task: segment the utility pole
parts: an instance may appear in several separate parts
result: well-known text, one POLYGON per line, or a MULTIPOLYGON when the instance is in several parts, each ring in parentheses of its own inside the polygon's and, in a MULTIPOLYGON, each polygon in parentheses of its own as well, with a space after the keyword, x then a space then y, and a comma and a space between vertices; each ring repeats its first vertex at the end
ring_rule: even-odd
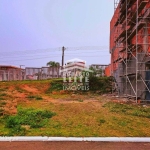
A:
POLYGON ((63 45, 62 50, 62 68, 64 65, 64 55, 65 47, 63 45))

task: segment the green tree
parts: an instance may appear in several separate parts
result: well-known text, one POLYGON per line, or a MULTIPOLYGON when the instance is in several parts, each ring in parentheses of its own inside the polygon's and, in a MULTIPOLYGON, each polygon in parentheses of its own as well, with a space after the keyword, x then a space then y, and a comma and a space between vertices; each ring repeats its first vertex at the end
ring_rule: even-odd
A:
POLYGON ((91 66, 89 69, 93 71, 91 74, 93 76, 102 76, 103 75, 103 71, 100 67, 100 69, 97 69, 91 66))
POLYGON ((90 73, 90 76, 96 76, 96 69, 95 68, 91 66, 92 67, 88 68, 94 72, 90 73))
POLYGON ((47 64, 47 66, 52 67, 59 67, 60 65, 60 63, 58 62, 53 61, 49 61, 47 64))
MULTIPOLYGON (((58 78, 60 64, 59 62, 51 61, 50 60, 47 64, 47 66, 52 67, 52 77, 54 77, 54 71, 56 68, 57 76, 58 78)), ((49 67, 49 71, 50 73, 50 69, 49 67)))

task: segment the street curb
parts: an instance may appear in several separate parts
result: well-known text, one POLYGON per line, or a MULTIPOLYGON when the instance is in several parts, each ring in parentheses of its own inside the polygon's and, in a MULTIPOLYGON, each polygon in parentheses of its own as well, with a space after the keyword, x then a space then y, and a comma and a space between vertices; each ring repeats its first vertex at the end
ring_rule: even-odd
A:
POLYGON ((42 136, 44 137, 40 136, 18 136, 14 137, 0 137, 0 142, 8 142, 6 141, 13 142, 18 141, 22 142, 29 141, 34 141, 38 142, 42 141, 59 142, 59 141, 66 142, 87 142, 85 141, 89 142, 93 141, 94 142, 150 142, 150 137, 52 137, 42 136))

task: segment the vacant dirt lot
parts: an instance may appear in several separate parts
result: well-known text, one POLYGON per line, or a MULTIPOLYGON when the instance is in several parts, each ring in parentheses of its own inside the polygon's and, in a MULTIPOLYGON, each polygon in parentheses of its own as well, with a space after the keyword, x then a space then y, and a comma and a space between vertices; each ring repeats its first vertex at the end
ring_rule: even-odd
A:
MULTIPOLYGON (((19 120, 15 118, 15 122, 12 120, 16 128, 14 129, 6 126, 7 118, 0 117, 0 136, 15 136, 19 135, 36 136, 44 136, 77 137, 138 137, 150 137, 150 107, 147 105, 138 105, 129 101, 110 95, 100 95, 98 92, 94 93, 89 92, 85 93, 75 92, 70 93, 63 91, 53 91, 52 94, 49 90, 51 81, 20 81, 16 82, 0 82, 0 102, 3 109, 4 114, 11 115, 15 116, 18 114, 18 110, 24 110, 25 116, 26 117, 29 112, 26 112, 26 109, 43 110, 47 110, 55 113, 56 114, 44 122, 43 126, 40 127, 32 127, 27 121, 20 126, 26 129, 21 128, 15 125, 19 120)), ((37 122, 35 123, 32 119, 32 124, 36 126, 37 122)))

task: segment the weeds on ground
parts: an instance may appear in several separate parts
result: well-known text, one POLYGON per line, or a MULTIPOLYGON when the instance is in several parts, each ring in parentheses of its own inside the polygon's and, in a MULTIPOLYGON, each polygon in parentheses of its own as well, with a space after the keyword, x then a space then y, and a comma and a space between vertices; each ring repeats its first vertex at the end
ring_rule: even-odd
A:
POLYGON ((44 99, 40 96, 36 96, 35 99, 37 100, 41 100, 44 99))
POLYGON ((122 113, 128 115, 136 116, 141 117, 150 118, 150 108, 145 108, 141 106, 134 106, 126 104, 122 104, 109 102, 110 103, 106 103, 103 107, 105 107, 109 108, 110 112, 118 113, 122 113))
POLYGON ((46 110, 29 109, 25 109, 19 108, 18 110, 18 114, 14 116, 6 116, 5 119, 5 127, 8 128, 9 128, 9 135, 25 135, 27 131, 26 130, 24 127, 21 126, 26 125, 30 126, 30 128, 40 128, 44 126, 48 123, 49 119, 53 117, 55 114, 56 113, 46 110))
POLYGON ((47 92, 58 91, 63 90, 63 80, 61 79, 58 80, 57 78, 56 80, 54 80, 50 83, 50 87, 47 92))
POLYGON ((17 85, 15 89, 20 93, 24 93, 22 92, 26 93, 27 91, 23 89, 18 86, 17 85))
POLYGON ((26 97, 29 99, 33 99, 40 100, 44 99, 40 96, 36 95, 30 95, 26 97))
POLYGON ((0 97, 7 96, 7 94, 5 93, 0 93, 0 97))
POLYGON ((106 120, 105 119, 101 119, 98 121, 102 124, 106 122, 106 120))

